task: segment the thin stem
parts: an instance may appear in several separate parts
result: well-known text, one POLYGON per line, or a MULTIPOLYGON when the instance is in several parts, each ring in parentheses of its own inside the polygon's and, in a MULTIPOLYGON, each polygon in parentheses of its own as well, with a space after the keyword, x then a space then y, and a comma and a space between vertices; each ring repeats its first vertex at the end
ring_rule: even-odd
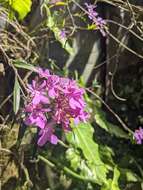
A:
POLYGON ((69 148, 69 146, 62 141, 60 140, 58 140, 59 144, 66 148, 69 148))
POLYGON ((59 169, 64 171, 66 173, 77 179, 84 181, 95 183, 98 183, 94 180, 89 178, 85 178, 85 177, 78 174, 73 171, 67 167, 62 165, 58 163, 54 163, 50 161, 41 155, 38 156, 39 160, 41 160, 42 161, 52 168, 59 168, 59 169))
POLYGON ((110 111, 122 126, 125 130, 132 134, 134 134, 134 133, 124 122, 123 120, 122 122, 122 119, 108 106, 110 105, 107 105, 105 101, 95 93, 91 90, 87 88, 86 89, 87 91, 93 95, 98 99, 99 99, 102 104, 110 111))
POLYGON ((135 51, 128 47, 124 44, 117 38, 108 31, 106 29, 106 31, 110 37, 116 41, 118 44, 119 42, 119 45, 123 47, 131 53, 142 59, 143 59, 143 56, 140 54, 135 52, 135 51))
POLYGON ((130 29, 132 28, 134 24, 130 25, 132 26, 127 27, 123 25, 122 24, 117 22, 113 20, 111 20, 105 19, 106 22, 114 24, 119 26, 125 29, 126 30, 127 30, 133 35, 140 40, 143 41, 143 38, 141 37, 132 30, 130 29))

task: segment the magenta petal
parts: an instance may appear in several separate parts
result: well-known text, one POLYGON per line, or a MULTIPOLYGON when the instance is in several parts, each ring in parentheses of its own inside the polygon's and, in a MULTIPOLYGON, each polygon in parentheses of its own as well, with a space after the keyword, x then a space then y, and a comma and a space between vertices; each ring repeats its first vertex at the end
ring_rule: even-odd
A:
POLYGON ((49 141, 53 144, 55 144, 55 146, 58 142, 58 139, 56 135, 52 134, 50 137, 49 141))
POLYGON ((55 98, 56 94, 55 90, 53 89, 55 88, 53 88, 49 90, 48 93, 48 94, 50 98, 55 98))
POLYGON ((36 124, 39 128, 44 129, 46 122, 46 121, 39 117, 36 119, 35 125, 36 124))
POLYGON ((82 107, 81 106, 74 98, 70 98, 69 103, 70 107, 74 109, 82 107))
POLYGON ((78 117, 77 116, 74 120, 75 125, 78 125, 80 121, 78 117))
POLYGON ((38 94, 35 94, 35 95, 32 101, 33 104, 36 105, 40 103, 40 99, 38 94))
POLYGON ((41 98, 41 102, 47 104, 51 103, 49 102, 49 98, 42 95, 41 98))
POLYGON ((49 70, 47 69, 43 70, 42 68, 38 68, 37 71, 38 72, 40 77, 43 78, 48 78, 50 74, 49 70))
POLYGON ((33 113, 29 115, 29 122, 33 125, 35 123, 36 115, 33 113))
POLYGON ((39 146, 43 146, 47 141, 48 140, 47 137, 46 131, 43 130, 42 132, 41 130, 42 134, 38 140, 38 144, 39 146))
POLYGON ((39 132, 40 137, 38 141, 38 145, 41 146, 42 146, 48 141, 51 143, 56 145, 58 143, 58 139, 56 135, 53 134, 53 130, 50 126, 49 128, 43 129, 39 132))

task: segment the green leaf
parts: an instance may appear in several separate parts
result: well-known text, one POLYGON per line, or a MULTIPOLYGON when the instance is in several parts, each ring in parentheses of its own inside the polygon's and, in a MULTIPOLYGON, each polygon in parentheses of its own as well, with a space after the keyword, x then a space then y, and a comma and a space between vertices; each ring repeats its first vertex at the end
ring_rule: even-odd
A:
POLYGON ((106 131, 110 133, 111 134, 115 135, 117 137, 128 139, 129 139, 129 137, 127 133, 125 132, 119 127, 115 125, 114 125, 106 120, 106 118, 104 112, 98 108, 96 108, 95 119, 97 124, 106 131))
POLYGON ((114 155, 115 157, 115 155, 112 149, 109 147, 105 145, 104 146, 100 144, 99 146, 100 156, 104 163, 106 163, 106 164, 109 169, 109 170, 113 170, 113 169, 115 165, 113 158, 114 155))
POLYGON ((87 28, 89 30, 93 30, 97 29, 97 26, 94 24, 90 25, 88 25, 87 28))
POLYGON ((81 176, 84 176, 87 180, 87 178, 89 179, 93 176, 92 171, 87 165, 86 160, 81 157, 80 152, 79 150, 73 148, 69 148, 66 152, 66 157, 69 162, 70 160, 70 165, 73 170, 77 172, 77 171, 79 172, 81 176))
POLYGON ((129 169, 120 168, 121 175, 122 179, 122 180, 126 181, 125 180, 129 182, 134 182, 141 181, 141 178, 135 173, 131 170, 129 169))
POLYGON ((109 190, 120 190, 119 186, 118 185, 118 180, 120 176, 120 172, 116 166, 114 169, 114 174, 113 179, 111 185, 111 189, 109 190))
POLYGON ((66 157, 68 161, 69 159, 71 166, 71 168, 75 170, 77 170, 80 166, 80 159, 81 161, 80 155, 77 149, 76 151, 74 148, 69 148, 66 152, 66 157))
POLYGON ((67 4, 67 3, 61 1, 61 2, 54 3, 56 4, 53 6, 66 6, 67 4))
POLYGON ((95 183, 102 185, 100 184, 106 183, 106 174, 108 171, 105 164, 101 160, 99 151, 98 144, 93 141, 93 133, 94 131, 92 126, 88 123, 80 124, 77 126, 72 126, 72 130, 74 131, 67 134, 67 138, 68 142, 72 144, 75 148, 79 148, 81 149, 84 156, 87 161, 87 164, 91 170, 93 174, 93 176, 92 178, 97 182, 95 183))
POLYGON ((64 48, 69 54, 73 54, 73 52, 74 52, 72 47, 70 45, 68 41, 68 39, 64 38, 66 39, 61 38, 60 33, 61 33, 61 29, 59 28, 57 22, 56 24, 57 18, 54 17, 57 17, 53 14, 51 14, 50 10, 47 5, 43 4, 42 8, 45 8, 47 15, 47 28, 48 26, 50 30, 54 33, 56 40, 60 42, 62 46, 62 48, 64 48))
POLYGON ((103 186, 101 189, 102 190, 120 190, 118 183, 118 181, 120 176, 120 172, 116 166, 114 169, 113 178, 113 180, 109 179, 108 181, 108 185, 103 186))
POLYGON ((20 87, 17 77, 15 77, 15 82, 13 94, 13 109, 15 114, 17 114, 18 111, 20 106, 20 87))
POLYGON ((36 68, 32 65, 20 60, 15 60, 13 63, 15 67, 20 68, 26 69, 32 71, 36 71, 36 68))
POLYGON ((22 20, 24 19, 26 15, 30 12, 31 8, 32 2, 31 0, 9 0, 9 4, 13 10, 17 12, 19 16, 19 19, 22 20))

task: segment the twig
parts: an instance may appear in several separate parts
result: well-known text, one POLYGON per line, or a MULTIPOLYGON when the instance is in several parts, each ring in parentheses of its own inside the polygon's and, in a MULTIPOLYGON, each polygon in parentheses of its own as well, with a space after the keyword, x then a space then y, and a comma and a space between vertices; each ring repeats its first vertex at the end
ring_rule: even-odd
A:
POLYGON ((77 27, 72 14, 68 4, 67 5, 67 9, 69 13, 69 15, 71 19, 73 26, 72 32, 71 32, 69 36, 72 36, 75 31, 77 27))
POLYGON ((122 119, 108 106, 110 105, 107 105, 105 101, 95 93, 91 90, 87 88, 86 87, 86 91, 87 91, 93 95, 107 108, 114 116, 122 126, 125 130, 132 134, 134 134, 134 133, 124 122, 123 120, 122 122, 122 119))
POLYGON ((16 154, 10 150, 9 149, 1 148, 0 147, 0 151, 1 151, 5 152, 14 156, 20 166, 24 173, 26 180, 25 184, 23 184, 29 186, 27 187, 32 187, 33 185, 32 180, 31 182, 30 177, 28 171, 28 170, 24 165, 24 164, 20 162, 16 154))
POLYGON ((118 44, 119 42, 119 46, 120 45, 130 52, 131 53, 142 59, 143 59, 143 56, 141 54, 137 53, 133 50, 124 44, 117 38, 108 31, 106 31, 111 38, 114 39, 118 44))
POLYGON ((69 146, 62 141, 60 140, 58 140, 59 144, 66 148, 69 148, 69 146))
POLYGON ((130 29, 132 28, 134 24, 132 23, 133 24, 128 27, 125 26, 120 23, 117 22, 113 20, 105 19, 106 22, 114 24, 119 26, 125 29, 126 30, 127 30, 133 35, 140 40, 143 41, 143 38, 138 35, 132 30, 130 29))
POLYGON ((6 97, 2 103, 0 105, 0 109, 4 106, 7 101, 12 97, 13 93, 10 94, 10 95, 6 97))
MULTIPOLYGON (((0 109, 4 106, 7 101, 12 97, 13 93, 9 94, 11 95, 8 95, 0 105, 0 109)), ((24 82, 27 80, 32 73, 32 71, 29 71, 24 78, 23 81, 24 82)))
MULTIPOLYGON (((124 10, 129 12, 130 11, 127 6, 127 2, 126 4, 125 1, 117 0, 111 0, 113 1, 109 0, 97 0, 97 2, 104 2, 109 4, 123 9, 124 10)), ((140 11, 141 13, 143 10, 142 6, 137 6, 130 3, 130 4, 132 7, 132 8, 135 12, 137 15, 140 11)))
MULTIPOLYGON (((114 85, 113 85, 114 77, 116 72, 116 68, 115 68, 114 72, 112 73, 112 76, 111 76, 111 91, 112 91, 112 93, 116 99, 121 101, 126 101, 126 99, 125 98, 122 98, 118 96, 117 93, 115 92, 115 90, 114 90, 114 85)), ((116 66, 115 66, 116 67, 116 66)))

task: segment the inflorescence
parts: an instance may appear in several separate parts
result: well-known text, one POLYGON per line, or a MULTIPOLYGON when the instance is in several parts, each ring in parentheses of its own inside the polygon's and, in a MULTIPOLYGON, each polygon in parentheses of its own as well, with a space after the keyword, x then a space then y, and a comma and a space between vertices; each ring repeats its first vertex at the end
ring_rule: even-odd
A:
POLYGON ((37 75, 33 81, 32 79, 32 84, 27 84, 27 89, 29 93, 29 100, 25 104, 24 112, 26 113, 24 121, 26 125, 34 126, 39 129, 39 133, 38 146, 42 146, 48 141, 54 144, 58 144, 58 138, 55 134, 56 129, 61 126, 64 132, 72 130, 70 126, 73 121, 76 125, 80 122, 86 122, 90 115, 85 111, 86 105, 85 101, 83 96, 85 92, 83 88, 79 87, 75 81, 68 78, 61 77, 50 73, 48 69, 44 70, 38 67, 37 71, 37 75))
POLYGON ((106 25, 106 21, 100 17, 99 16, 99 15, 96 10, 96 5, 92 5, 92 4, 85 3, 85 5, 87 9, 87 13, 90 20, 95 24, 102 34, 104 36, 106 36, 105 25, 106 25))

